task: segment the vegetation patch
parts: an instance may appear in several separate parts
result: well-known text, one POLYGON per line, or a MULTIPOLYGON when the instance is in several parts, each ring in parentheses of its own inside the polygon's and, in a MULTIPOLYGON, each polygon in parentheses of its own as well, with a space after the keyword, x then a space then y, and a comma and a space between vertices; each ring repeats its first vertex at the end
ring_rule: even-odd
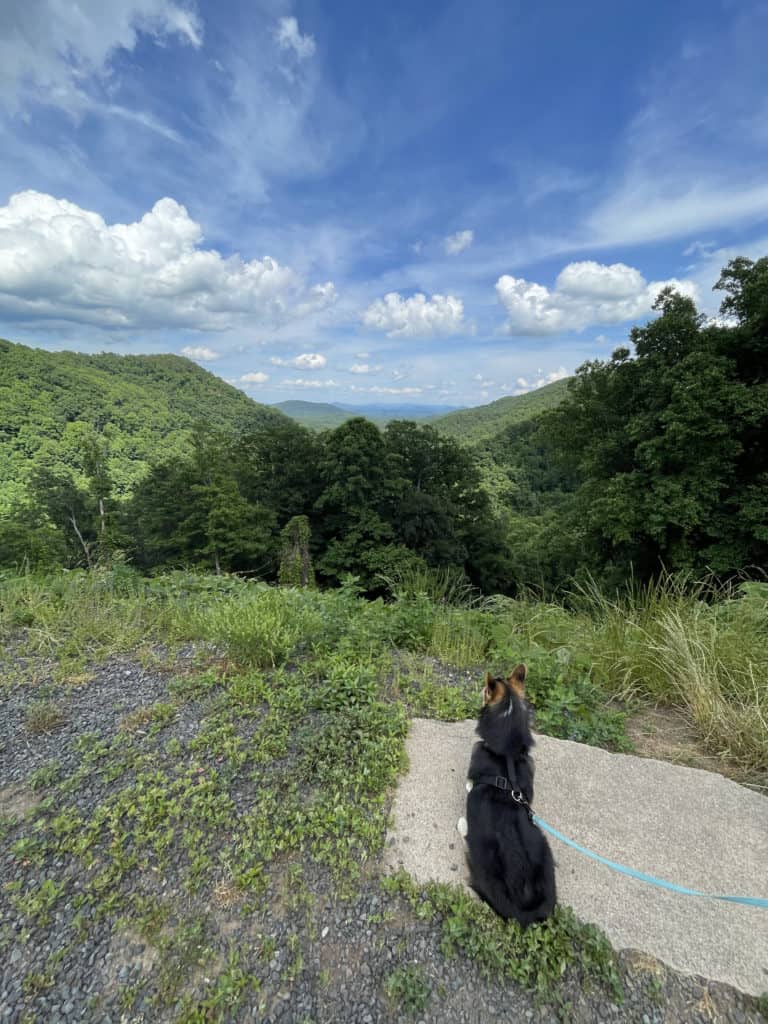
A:
POLYGON ((403 1011, 407 1014, 414 1015, 422 1012, 428 1004, 431 992, 431 985, 423 969, 418 964, 395 968, 386 978, 384 984, 384 990, 393 1010, 397 1012, 403 1011))
POLYGON ((476 961, 482 973, 506 978, 531 989, 543 1001, 560 1003, 559 986, 567 970, 578 970, 583 984, 600 983, 609 989, 615 1001, 620 1002, 623 996, 615 955, 606 937, 594 926, 581 923, 569 908, 558 906, 552 919, 523 930, 514 920, 503 921, 485 904, 474 898, 465 888, 434 883, 421 887, 416 885, 406 873, 400 873, 381 881, 386 891, 404 895, 419 918, 430 920, 436 918, 442 920, 442 951, 448 956, 463 954, 476 961))
POLYGON ((58 704, 50 700, 42 700, 31 703, 28 708, 25 722, 27 730, 33 734, 50 733, 61 727, 65 720, 64 712, 58 704))
MULTIPOLYGON (((12 580, 1 606, 0 627, 20 657, 46 656, 68 665, 76 651, 95 678, 78 699, 97 692, 111 707, 138 682, 119 660, 102 677, 94 656, 111 637, 119 651, 140 622, 143 648, 163 652, 151 700, 116 712, 78 732, 70 720, 55 758, 44 759, 26 781, 36 803, 26 815, 4 814, 3 841, 8 851, 0 894, 0 914, 15 925, 2 950, 19 949, 24 1006, 31 1010, 59 986, 60 972, 83 946, 130 935, 131 951, 108 981, 106 1002, 127 1014, 189 1021, 232 1020, 244 1005, 268 1008, 305 979, 330 915, 339 929, 340 906, 370 885, 387 830, 391 794, 404 765, 404 743, 410 714, 453 720, 477 714, 482 670, 501 671, 526 660, 537 724, 543 731, 622 750, 627 744, 624 715, 608 705, 611 692, 638 699, 616 683, 607 642, 620 625, 584 603, 578 607, 500 599, 490 602, 444 578, 405 575, 387 585, 394 597, 365 600, 354 577, 332 592, 269 587, 235 578, 178 573, 140 582, 141 597, 108 572, 12 580), (46 633, 20 632, 11 624, 18 601, 40 610, 46 633), (56 933, 62 964, 35 955, 41 936, 56 933), (168 651, 186 651, 169 673, 168 651), (76 610, 83 599, 90 616, 76 610)), ((365 920, 388 935, 403 898, 414 921, 439 928, 442 952, 490 979, 514 984, 562 1007, 561 979, 577 977, 618 998, 616 965, 605 938, 561 909, 548 924, 522 932, 458 889, 437 886, 420 889, 401 877, 384 884, 382 900, 365 920)), ((425 960, 398 957, 369 977, 371 998, 417 1013, 444 995, 425 960)), ((753 606, 762 596, 750 590, 748 607, 736 593, 708 610, 720 633, 761 627, 753 606)), ((11 699, 32 704, 41 691, 21 689, 11 699)), ((46 743, 46 734, 23 731, 25 744, 46 743)), ((329 973, 322 991, 333 991, 336 977, 329 973)), ((333 959, 324 951, 323 972, 333 959)))

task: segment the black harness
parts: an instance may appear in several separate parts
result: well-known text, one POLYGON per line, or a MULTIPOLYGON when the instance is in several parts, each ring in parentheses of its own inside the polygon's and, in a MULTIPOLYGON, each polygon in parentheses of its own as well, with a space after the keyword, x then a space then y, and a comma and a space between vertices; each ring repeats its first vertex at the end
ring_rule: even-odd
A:
MULTIPOLYGON (((492 786, 506 794, 508 794, 512 801, 522 807, 526 811, 529 821, 533 822, 533 810, 522 792, 512 780, 517 777, 513 758, 507 754, 506 759, 507 775, 498 775, 482 774, 470 780, 475 785, 479 784, 492 786)), ((484 749, 494 757, 500 757, 492 751, 483 743, 484 749)))

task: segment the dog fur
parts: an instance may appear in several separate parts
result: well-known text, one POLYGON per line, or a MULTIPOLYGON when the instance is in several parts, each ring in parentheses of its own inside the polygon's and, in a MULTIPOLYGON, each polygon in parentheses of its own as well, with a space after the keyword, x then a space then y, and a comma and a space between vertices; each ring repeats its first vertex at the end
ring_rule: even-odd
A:
POLYGON ((530 728, 530 710, 523 694, 527 669, 523 664, 517 666, 506 680, 486 675, 483 708, 479 717, 477 731, 481 739, 473 749, 468 775, 472 787, 467 796, 466 826, 467 860, 473 889, 504 919, 514 918, 524 927, 547 918, 552 914, 556 900, 553 856, 546 839, 538 827, 530 820, 525 807, 515 802, 509 793, 490 784, 474 782, 481 776, 504 776, 532 805, 534 765, 529 752, 534 743, 530 728))

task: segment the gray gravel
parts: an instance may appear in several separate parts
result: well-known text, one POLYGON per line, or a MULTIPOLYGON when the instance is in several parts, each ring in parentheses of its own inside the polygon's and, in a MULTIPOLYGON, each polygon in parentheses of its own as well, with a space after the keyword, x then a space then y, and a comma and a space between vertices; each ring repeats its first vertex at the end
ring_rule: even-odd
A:
MULTIPOLYGON (((307 860, 302 867, 311 905, 293 906, 284 894, 277 898, 283 866, 275 866, 270 893, 256 910, 212 898, 210 893, 191 895, 182 889, 183 866, 172 863, 166 873, 134 882, 145 892, 157 891, 173 901, 180 919, 191 913, 205 917, 205 942, 215 950, 215 961, 194 968, 188 992, 204 993, 233 946, 243 949, 243 966, 261 980, 259 992, 248 992, 240 1008, 223 1013, 226 1021, 296 1022, 366 1024, 383 1021, 464 1022, 514 1021, 552 1022, 558 1019, 554 1007, 537 1006, 531 995, 514 986, 484 978, 478 964, 464 958, 446 959, 440 951, 441 923, 420 921, 402 898, 383 893, 375 870, 352 901, 340 900, 326 871, 307 860), (385 997, 385 983, 395 969, 417 964, 427 981, 430 996, 422 1012, 409 1016, 385 997)), ((0 822, 0 934, 0 1024, 58 1024, 81 1021, 109 1024, 176 1020, 177 1011, 156 1008, 150 1000, 163 961, 155 949, 112 914, 96 919, 92 908, 75 906, 84 876, 72 863, 29 863, 10 850, 16 839, 34 834, 28 813, 47 788, 33 794, 25 783, 34 770, 56 759, 65 777, 78 770, 82 757, 73 744, 84 731, 110 738, 126 713, 169 697, 172 674, 143 668, 130 658, 116 658, 94 669, 92 682, 76 687, 51 686, 51 699, 61 703, 67 720, 54 734, 32 736, 24 726, 27 705, 39 697, 39 688, 23 685, 0 691, 0 822), (70 880, 67 898, 56 905, 46 927, 30 927, 11 902, 6 883, 50 878, 70 880)), ((565 979, 564 996, 571 1004, 565 1019, 575 1022, 634 1022, 638 1024, 728 1022, 755 1024, 762 1020, 753 1001, 727 986, 675 973, 651 958, 624 951, 619 961, 627 999, 618 1007, 605 992, 584 990, 577 974, 565 979)), ((183 741, 196 733, 205 703, 190 701, 160 736, 142 738, 148 750, 175 736, 183 741)), ((85 811, 94 807, 111 787, 126 784, 95 777, 75 796, 85 811)), ((247 786, 235 779, 232 793, 238 805, 247 806, 247 786)), ((178 669, 187 669, 195 651, 181 653, 178 669)), ((254 721, 244 721, 237 726, 246 736, 254 721)))

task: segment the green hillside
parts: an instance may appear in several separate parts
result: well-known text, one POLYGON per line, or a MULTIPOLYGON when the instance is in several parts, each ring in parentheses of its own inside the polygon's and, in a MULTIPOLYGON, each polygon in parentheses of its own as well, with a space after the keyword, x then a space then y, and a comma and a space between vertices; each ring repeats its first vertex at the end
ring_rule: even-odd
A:
POLYGON ((46 467, 57 471, 63 466, 80 473, 89 437, 97 436, 108 452, 108 468, 118 495, 129 493, 155 461, 188 451, 191 428, 201 420, 212 430, 240 432, 258 428, 268 422, 285 421, 281 413, 251 400, 242 392, 187 359, 172 355, 139 356, 107 354, 91 355, 35 349, 0 339, 0 514, 24 493, 24 484, 35 467, 46 467))
POLYGON ((564 379, 519 396, 507 396, 488 404, 469 409, 457 411, 433 420, 432 425, 443 435, 453 437, 463 443, 474 444, 491 438, 510 425, 530 420, 538 414, 559 404, 566 395, 568 379, 564 379))
POLYGON ((355 413, 347 411, 333 404, 298 400, 287 400, 277 404, 273 407, 297 422, 312 429, 331 429, 339 426, 355 415, 355 413))

